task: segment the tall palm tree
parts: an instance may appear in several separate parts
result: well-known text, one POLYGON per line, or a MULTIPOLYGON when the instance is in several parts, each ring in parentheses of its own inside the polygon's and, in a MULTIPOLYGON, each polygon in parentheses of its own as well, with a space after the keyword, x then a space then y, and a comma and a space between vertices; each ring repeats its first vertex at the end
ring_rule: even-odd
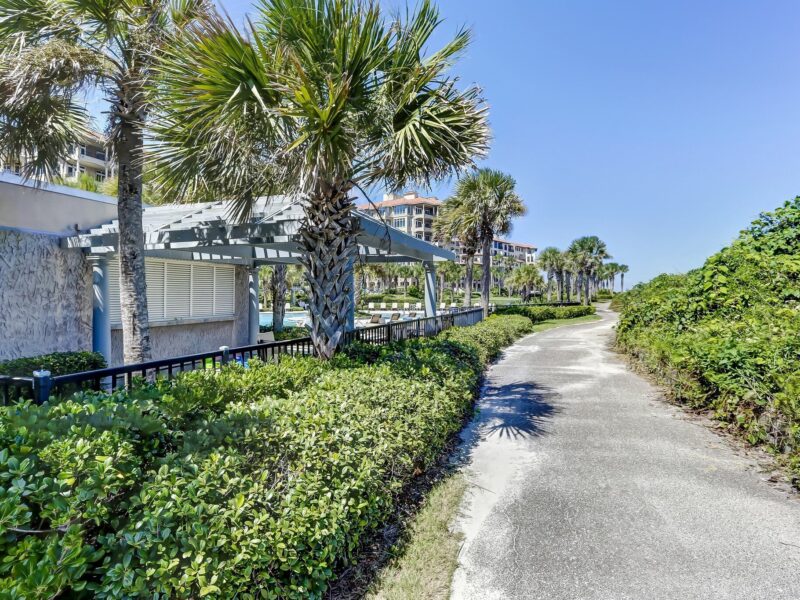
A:
POLYGON ((347 275, 357 250, 358 220, 353 218, 352 188, 379 184, 392 190, 449 176, 472 166, 474 158, 486 153, 488 141, 487 109, 476 86, 461 91, 447 71, 469 43, 470 31, 462 29, 437 52, 425 55, 440 22, 437 8, 426 0, 404 17, 385 18, 379 3, 369 0, 263 0, 246 34, 215 13, 182 34, 180 46, 166 52, 158 64, 161 77, 156 157, 163 186, 180 196, 196 193, 232 199, 238 216, 249 214, 256 196, 273 193, 287 193, 301 204, 305 213, 299 231, 310 294, 313 343, 318 356, 329 359, 344 337, 350 303, 347 275))
POLYGON ((478 230, 474 223, 465 223, 464 215, 465 209, 465 199, 456 196, 447 199, 439 209, 437 218, 434 222, 434 235, 436 240, 446 245, 455 240, 460 241, 460 249, 464 257, 464 290, 463 307, 471 307, 471 302, 474 278, 475 257, 478 249, 478 230))
POLYGON ((458 217, 462 229, 475 229, 481 252, 481 263, 483 270, 481 288, 481 302, 485 313, 488 314, 491 280, 491 252, 493 240, 496 236, 510 233, 512 220, 525 214, 525 206, 515 190, 516 181, 509 175, 492 169, 484 168, 464 176, 458 182, 454 196, 459 199, 461 206, 458 217))
POLYGON ((620 264, 619 267, 619 271, 618 271, 620 275, 621 291, 624 292, 624 275, 629 272, 629 266, 625 264, 620 264))
POLYGON ((154 62, 169 41, 171 33, 188 26, 206 7, 204 0, 129 0, 122 2, 99 0, 1 0, 0 5, 0 160, 28 156, 23 173, 25 177, 53 179, 57 174, 59 161, 89 132, 90 117, 84 105, 86 94, 101 89, 109 106, 108 145, 116 161, 119 230, 120 292, 124 361, 128 363, 146 361, 151 354, 146 291, 142 219, 142 158, 144 143, 144 127, 152 107, 148 91, 154 62))

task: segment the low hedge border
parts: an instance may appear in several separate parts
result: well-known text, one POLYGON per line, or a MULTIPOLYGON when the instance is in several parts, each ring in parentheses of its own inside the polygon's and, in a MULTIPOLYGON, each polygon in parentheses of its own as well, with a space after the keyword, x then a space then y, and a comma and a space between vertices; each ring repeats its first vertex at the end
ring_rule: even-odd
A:
POLYGON ((576 318, 595 314, 595 306, 573 306, 515 306, 498 307, 494 313, 498 315, 521 315, 526 317, 534 323, 550 320, 576 318))
POLYGON ((26 357, 0 362, 0 375, 19 377, 30 377, 34 371, 44 369, 50 371, 53 376, 62 375, 103 368, 107 366, 104 358, 100 353, 84 351, 60 352, 31 357, 26 357))
POLYGON ((533 329, 529 318, 511 315, 492 317, 473 327, 452 329, 435 338, 413 340, 382 347, 355 344, 326 363, 310 358, 288 358, 277 364, 253 362, 247 368, 232 364, 218 372, 200 371, 183 374, 174 380, 114 394, 83 392, 63 401, 37 406, 26 400, 0 409, 0 587, 15 597, 157 597, 322 598, 335 572, 352 560, 362 540, 389 516, 403 487, 437 460, 450 438, 457 433, 475 398, 483 368, 506 345, 533 329))

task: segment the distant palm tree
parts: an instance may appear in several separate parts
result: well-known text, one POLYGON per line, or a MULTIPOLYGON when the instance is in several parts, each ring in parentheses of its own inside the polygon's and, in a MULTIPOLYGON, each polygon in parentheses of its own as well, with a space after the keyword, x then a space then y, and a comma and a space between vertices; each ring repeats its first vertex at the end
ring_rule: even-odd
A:
POLYGON ((450 302, 453 303, 453 289, 461 280, 464 274, 464 268, 456 262, 447 261, 438 265, 437 271, 442 275, 444 282, 450 286, 451 298, 450 302))
POLYGON ((596 236, 584 236, 573 241, 569 248, 569 252, 572 256, 582 288, 581 292, 583 304, 590 305, 592 296, 592 282, 596 277, 597 271, 605 259, 610 258, 605 243, 596 236))
POLYGON ((184 33, 181 45, 166 52, 160 61, 159 125, 154 153, 163 185, 178 196, 205 195, 232 199, 237 216, 248 215, 257 196, 275 193, 290 194, 303 206, 304 214, 299 233, 310 292, 311 335, 317 356, 329 359, 343 340, 350 306, 348 271, 357 252, 358 221, 353 218, 353 188, 379 184, 391 190, 448 176, 472 166, 474 158, 486 153, 488 138, 487 109, 476 86, 460 91, 447 71, 470 42, 469 30, 461 30, 437 52, 425 55, 440 22, 438 11, 430 1, 424 0, 404 17, 386 18, 379 3, 369 0, 262 0, 247 34, 241 33, 224 18, 214 13, 184 33))
POLYGON ((457 220, 462 228, 476 231, 482 257, 483 274, 481 288, 481 299, 484 312, 488 315, 491 282, 492 244, 496 236, 510 233, 513 218, 525 215, 525 207, 522 200, 515 191, 515 180, 510 175, 494 170, 484 168, 463 177, 457 184, 454 196, 460 203, 457 220))
POLYGON ((619 267, 619 272, 621 280, 621 291, 624 292, 624 275, 629 272, 629 268, 628 265, 624 264, 620 264, 619 267))
POLYGON ((538 267, 532 264, 522 264, 513 270, 506 278, 506 283, 514 288, 522 291, 522 298, 523 302, 527 302, 532 292, 540 290, 544 287, 544 280, 538 267))
POLYGON ((470 308, 474 279, 475 256, 478 249, 478 230, 475 225, 466 223, 464 218, 465 204, 464 199, 454 196, 445 201, 439 209, 438 217, 434 222, 434 235, 436 240, 443 244, 448 244, 457 240, 460 244, 460 250, 464 258, 464 293, 463 306, 470 308))
POLYGON ((551 282, 555 281, 557 290, 557 297, 563 302, 563 282, 564 258, 563 254, 558 248, 550 246, 542 250, 539 254, 537 259, 540 268, 546 272, 547 276, 548 301, 550 301, 552 289, 551 282))
POLYGON ((141 362, 151 358, 151 349, 146 292, 142 206, 142 169, 145 125, 153 109, 149 89, 154 64, 169 43, 172 34, 190 25, 207 7, 205 0, 127 0, 123 2, 108 2, 101 0, 3 0, 0 4, 0 161, 28 157, 22 175, 52 179, 58 175, 58 163, 88 134, 90 119, 84 104, 85 94, 97 89, 102 90, 110 106, 108 145, 116 162, 119 229, 120 303, 123 338, 123 358, 126 363, 141 362))
POLYGON ((273 264, 270 282, 273 312, 273 331, 277 333, 283 331, 285 315, 285 306, 287 290, 287 265, 283 264, 273 264))

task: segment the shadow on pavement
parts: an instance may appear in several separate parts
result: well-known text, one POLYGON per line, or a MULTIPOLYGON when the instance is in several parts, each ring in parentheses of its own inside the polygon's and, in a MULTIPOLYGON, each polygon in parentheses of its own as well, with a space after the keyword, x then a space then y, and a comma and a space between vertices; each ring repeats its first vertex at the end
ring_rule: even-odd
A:
POLYGON ((546 425, 550 418, 558 412, 554 403, 559 395, 550 388, 530 382, 516 382, 503 385, 489 385, 484 388, 481 399, 478 433, 482 437, 496 436, 517 439, 543 436, 547 434, 546 425))

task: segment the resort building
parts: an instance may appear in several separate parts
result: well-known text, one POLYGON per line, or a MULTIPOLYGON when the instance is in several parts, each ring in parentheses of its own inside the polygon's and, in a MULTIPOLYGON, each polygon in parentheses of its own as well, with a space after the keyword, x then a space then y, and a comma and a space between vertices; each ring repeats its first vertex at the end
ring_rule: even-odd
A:
MULTIPOLYGON (((81 143, 71 148, 68 156, 59 162, 59 176, 65 180, 77 180, 81 175, 85 175, 98 184, 102 184, 107 178, 113 175, 113 163, 105 149, 105 140, 103 135, 97 132, 92 132, 83 139, 81 143)), ((23 156, 11 162, 4 164, 0 170, 17 175, 20 175, 27 158, 23 156)))
POLYGON ((434 197, 420 197, 417 192, 411 191, 401 194, 390 193, 384 195, 384 199, 374 204, 362 204, 357 208, 366 214, 383 220, 390 226, 416 238, 429 242, 433 242, 433 224, 442 202, 434 197))

